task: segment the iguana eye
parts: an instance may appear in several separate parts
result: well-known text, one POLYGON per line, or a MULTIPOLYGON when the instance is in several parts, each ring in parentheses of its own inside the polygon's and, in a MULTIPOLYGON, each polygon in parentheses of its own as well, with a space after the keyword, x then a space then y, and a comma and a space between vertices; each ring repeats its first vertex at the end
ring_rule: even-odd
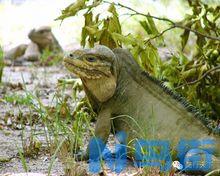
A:
POLYGON ((42 34, 46 31, 42 30, 38 32, 40 33, 38 34, 42 34))
POLYGON ((96 58, 94 57, 88 57, 85 59, 89 62, 95 62, 96 60, 96 58))

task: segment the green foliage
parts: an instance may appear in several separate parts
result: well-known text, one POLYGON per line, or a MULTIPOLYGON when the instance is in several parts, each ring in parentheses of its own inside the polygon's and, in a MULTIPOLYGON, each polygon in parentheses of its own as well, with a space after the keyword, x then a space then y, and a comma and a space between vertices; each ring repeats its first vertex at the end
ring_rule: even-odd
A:
POLYGON ((112 14, 112 16, 102 20, 99 19, 100 14, 97 14, 93 20, 93 13, 91 12, 84 14, 85 22, 85 26, 83 27, 81 37, 82 35, 81 44, 83 46, 85 46, 87 41, 88 41, 90 47, 93 47, 95 43, 99 42, 99 44, 105 45, 111 48, 119 47, 120 46, 120 42, 117 40, 115 40, 113 35, 114 33, 121 34, 121 28, 117 13, 115 8, 113 4, 109 7, 108 11, 112 14))
POLYGON ((155 17, 148 13, 144 14, 122 4, 109 3, 109 2, 102 0, 98 1, 86 0, 81 0, 72 4, 66 8, 58 19, 64 19, 70 16, 74 16, 80 11, 84 12, 85 25, 82 29, 81 45, 84 47, 87 45, 92 48, 95 44, 102 44, 111 48, 122 47, 128 48, 142 68, 150 73, 157 78, 163 81, 165 85, 179 92, 186 97, 190 101, 197 106, 210 117, 218 120, 220 116, 220 71, 220 54, 220 26, 220 6, 209 5, 200 0, 187 0, 189 6, 192 10, 192 14, 186 14, 185 19, 177 23, 167 18, 155 17), (160 59, 156 46, 166 45, 162 34, 176 28, 181 29, 179 35, 181 39, 182 50, 179 53, 164 61, 160 59), (124 34, 122 31, 123 26, 120 22, 121 12, 116 7, 124 8, 131 13, 130 18, 136 15, 144 18, 134 18, 138 23, 132 26, 132 29, 139 28, 144 29, 145 33, 138 33, 134 30, 128 34, 124 34), (191 59, 184 51, 184 47, 191 44, 196 36, 195 45, 190 47, 196 47, 196 51, 191 59), (163 31, 159 31, 155 22, 155 19, 166 23, 171 26, 163 31), (111 12, 106 16, 106 12, 103 12, 94 16, 96 7, 104 8, 107 3, 109 6, 108 12, 111 12))
POLYGON ((56 19, 62 20, 68 17, 76 15, 79 11, 84 9, 88 9, 88 10, 93 8, 94 7, 98 6, 100 3, 100 1, 98 0, 94 0, 92 4, 90 5, 85 4, 90 0, 77 0, 76 2, 71 4, 62 11, 62 15, 56 19))
POLYGON ((61 62, 63 56, 61 55, 63 54, 54 53, 48 50, 50 49, 46 48, 41 55, 40 60, 40 65, 45 66, 49 66, 54 65, 58 63, 60 63, 60 60, 61 62))
POLYGON ((18 148, 19 157, 20 157, 22 164, 22 166, 26 173, 27 172, 29 171, 28 168, 26 160, 23 154, 21 149, 18 148))
MULTIPOLYGON (((201 48, 205 45, 207 41, 203 35, 200 34, 206 34, 215 36, 219 36, 220 34, 219 21, 218 21, 220 17, 220 6, 213 7, 203 3, 199 0, 188 0, 189 5, 191 8, 193 13, 189 15, 188 13, 185 18, 181 23, 185 26, 193 30, 199 31, 196 33, 197 41, 196 39, 197 46, 201 48)), ((184 48, 188 40, 190 31, 187 29, 185 29, 183 34, 181 35, 182 39, 182 47, 184 48)))
POLYGON ((12 104, 17 105, 28 105, 33 104, 32 98, 29 96, 23 96, 15 94, 11 94, 13 95, 5 95, 4 97, 4 101, 5 101, 12 104))
POLYGON ((179 91, 190 100, 194 103, 201 107, 208 115, 216 119, 220 119, 220 79, 219 81, 220 73, 220 37, 219 39, 220 31, 220 6, 210 6, 206 4, 199 0, 188 0, 189 5, 193 13, 190 15, 186 15, 185 19, 181 23, 185 26, 191 29, 185 29, 181 36, 182 40, 182 50, 186 46, 187 42, 190 38, 190 30, 194 31, 195 29, 197 51, 194 55, 193 60, 180 64, 176 64, 177 68, 179 65, 179 71, 178 76, 180 79, 178 84, 183 85, 179 91))

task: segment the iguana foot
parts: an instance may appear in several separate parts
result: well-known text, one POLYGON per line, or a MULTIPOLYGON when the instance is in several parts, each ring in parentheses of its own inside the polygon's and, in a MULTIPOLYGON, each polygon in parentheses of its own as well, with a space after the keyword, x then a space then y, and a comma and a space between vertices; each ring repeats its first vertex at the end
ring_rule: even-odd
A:
POLYGON ((85 151, 81 151, 76 154, 73 154, 73 156, 76 162, 77 161, 88 161, 89 160, 89 156, 85 151))
MULTIPOLYGON (((73 155, 76 161, 85 161, 89 160, 89 156, 86 152, 82 151, 78 152, 78 153, 73 155)), ((116 157, 116 153, 115 152, 111 153, 110 151, 105 149, 102 153, 100 157, 102 157, 104 159, 109 159, 114 158, 116 157)), ((97 160, 99 158, 98 156, 97 160)))

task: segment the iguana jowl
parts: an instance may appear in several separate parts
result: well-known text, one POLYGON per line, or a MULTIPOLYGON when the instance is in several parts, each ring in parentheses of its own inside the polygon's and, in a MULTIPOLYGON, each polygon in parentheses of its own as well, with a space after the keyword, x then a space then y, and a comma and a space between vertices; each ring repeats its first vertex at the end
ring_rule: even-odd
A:
POLYGON ((208 122, 204 116, 193 106, 188 103, 185 99, 168 89, 161 83, 143 71, 135 61, 129 51, 122 49, 116 49, 112 50, 104 46, 99 45, 92 49, 87 49, 77 50, 67 55, 64 59, 64 63, 67 69, 80 77, 83 83, 84 89, 93 109, 98 115, 95 130, 95 135, 100 138, 106 143, 110 132, 125 131, 128 136, 127 140, 130 145, 134 145, 131 141, 135 139, 160 139, 171 141, 171 146, 176 147, 180 139, 214 139, 216 143, 216 156, 219 157, 220 151, 220 142, 219 131, 214 131, 208 127, 208 122))

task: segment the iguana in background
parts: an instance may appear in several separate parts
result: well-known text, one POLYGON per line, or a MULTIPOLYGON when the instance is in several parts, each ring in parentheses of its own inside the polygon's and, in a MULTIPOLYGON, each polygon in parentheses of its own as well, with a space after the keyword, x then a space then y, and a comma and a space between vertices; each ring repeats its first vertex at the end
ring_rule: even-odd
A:
POLYGON ((6 52, 5 53, 4 59, 6 60, 10 60, 14 61, 18 63, 24 61, 24 60, 31 61, 39 61, 41 55, 45 49, 53 53, 62 53, 62 48, 57 40, 53 34, 51 30, 51 27, 47 26, 42 26, 36 29, 33 29, 29 32, 28 37, 31 41, 28 45, 26 44, 22 44, 17 46, 6 52))
MULTIPOLYGON (((98 114, 95 130, 95 136, 100 138, 106 143, 108 139, 110 132, 125 131, 127 134, 127 143, 132 147, 134 139, 153 139, 170 140, 173 152, 177 146, 180 139, 214 139, 216 143, 215 156, 220 157, 220 130, 217 128, 213 129, 209 124, 209 120, 202 115, 198 110, 179 95, 166 87, 160 82, 141 69, 127 49, 116 49, 112 50, 104 46, 100 45, 92 49, 84 49, 71 52, 64 58, 64 64, 67 69, 81 78, 86 94, 91 104, 93 109, 98 114)), ((213 170, 219 166, 218 159, 213 156, 213 170)), ((88 150, 83 154, 82 159, 88 159, 88 150)))

